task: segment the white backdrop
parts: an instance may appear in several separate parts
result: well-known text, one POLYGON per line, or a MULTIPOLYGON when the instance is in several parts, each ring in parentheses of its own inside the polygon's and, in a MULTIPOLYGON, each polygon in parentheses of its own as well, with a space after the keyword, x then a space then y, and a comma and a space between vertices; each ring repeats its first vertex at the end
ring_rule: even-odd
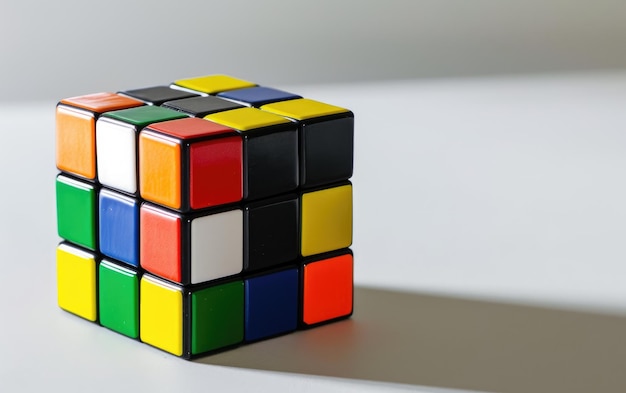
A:
POLYGON ((36 3, 4 0, 0 4, 0 73, 3 77, 0 100, 55 99, 97 91, 131 88, 167 82, 177 78, 220 72, 228 73, 271 85, 427 77, 476 75, 626 67, 626 53, 622 44, 626 41, 626 1, 535 0, 507 2, 492 0, 405 0, 225 1, 179 0, 174 2, 113 0, 104 2, 69 0, 36 3))

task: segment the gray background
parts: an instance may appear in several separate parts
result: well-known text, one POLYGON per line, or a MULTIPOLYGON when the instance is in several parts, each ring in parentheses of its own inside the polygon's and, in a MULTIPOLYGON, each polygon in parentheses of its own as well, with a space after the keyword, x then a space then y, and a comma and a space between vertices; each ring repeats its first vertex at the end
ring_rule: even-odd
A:
POLYGON ((3 1, 0 10, 0 73, 3 77, 0 100, 55 99, 98 91, 132 88, 168 82, 174 79, 212 73, 227 73, 273 86, 396 79, 601 69, 626 67, 626 1, 592 1, 530 0, 514 2, 479 0, 365 1, 361 0, 269 1, 214 1, 183 0, 166 2, 117 0, 102 2, 63 0, 49 2, 3 1))

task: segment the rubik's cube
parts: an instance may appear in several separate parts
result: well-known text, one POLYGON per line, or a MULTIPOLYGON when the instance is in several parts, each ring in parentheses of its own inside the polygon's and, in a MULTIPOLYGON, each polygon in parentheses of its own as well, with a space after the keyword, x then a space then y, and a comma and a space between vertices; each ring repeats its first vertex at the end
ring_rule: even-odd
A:
POLYGON ((56 194, 58 235, 63 239, 56 249, 58 304, 63 309, 119 333, 186 359, 350 317, 353 307, 352 213, 352 191, 354 115, 348 110, 220 74, 180 80, 168 85, 61 99, 56 108, 56 194))

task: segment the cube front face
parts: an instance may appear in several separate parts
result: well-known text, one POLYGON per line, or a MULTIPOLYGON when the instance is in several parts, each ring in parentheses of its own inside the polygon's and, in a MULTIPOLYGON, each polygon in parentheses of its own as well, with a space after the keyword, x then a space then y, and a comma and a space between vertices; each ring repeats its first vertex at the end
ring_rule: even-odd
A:
POLYGON ((351 111, 225 75, 213 75, 179 80, 170 85, 74 97, 60 101, 57 106, 56 165, 61 172, 56 178, 57 231, 63 240, 57 249, 57 291, 59 307, 129 338, 136 339, 174 355, 188 359, 348 317, 352 312, 352 253, 348 248, 352 241, 352 185, 347 179, 352 175, 354 118, 351 111))

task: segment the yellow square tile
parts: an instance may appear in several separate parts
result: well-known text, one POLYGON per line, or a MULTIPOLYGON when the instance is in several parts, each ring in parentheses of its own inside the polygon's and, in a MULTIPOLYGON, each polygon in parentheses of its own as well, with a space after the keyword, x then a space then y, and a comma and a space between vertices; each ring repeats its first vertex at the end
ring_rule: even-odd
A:
POLYGON ((302 197, 302 211, 301 252, 302 256, 308 256, 348 247, 352 244, 352 184, 345 185, 304 193, 302 197))
POLYGON ((140 288, 140 335, 141 341, 178 356, 182 356, 183 350, 183 299, 181 289, 175 286, 145 274, 141 279, 140 288))
POLYGON ((94 255, 64 243, 57 247, 56 257, 57 261, 57 287, 58 303, 61 308, 72 313, 91 321, 95 321, 97 317, 96 288, 96 263, 94 255))
POLYGON ((258 128, 267 127, 280 124, 289 123, 289 120, 277 115, 254 108, 242 108, 211 114, 203 118, 222 125, 242 131, 246 131, 258 128))
POLYGON ((209 75, 205 76, 183 79, 175 81, 174 84, 184 88, 209 94, 215 94, 220 92, 256 86, 256 84, 251 82, 225 75, 209 75))
POLYGON ((301 99, 297 99, 263 105, 260 109, 269 112, 282 116, 288 117, 297 120, 304 120, 319 117, 332 115, 350 112, 347 109, 332 105, 309 99, 303 98, 301 99))

